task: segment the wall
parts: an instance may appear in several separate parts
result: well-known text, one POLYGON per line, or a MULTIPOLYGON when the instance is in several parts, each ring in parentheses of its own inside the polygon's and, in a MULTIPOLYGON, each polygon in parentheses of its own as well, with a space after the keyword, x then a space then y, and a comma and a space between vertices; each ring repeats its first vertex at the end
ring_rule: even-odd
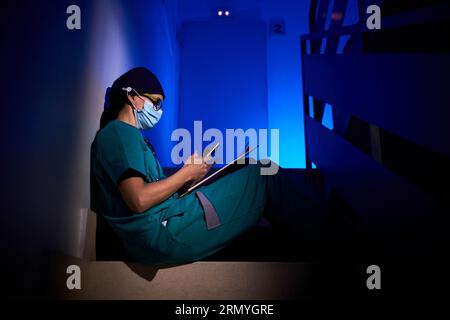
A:
MULTIPOLYGON (((175 38, 176 0, 160 0, 134 1, 108 0, 86 1, 82 0, 75 2, 81 7, 81 30, 69 31, 66 27, 66 9, 73 1, 45 1, 38 3, 27 1, 2 1, 1 18, 2 43, 8 44, 2 50, 1 66, 3 91, 1 136, 4 155, 2 159, 3 176, 6 184, 2 187, 1 222, 2 275, 6 280, 3 292, 7 292, 10 297, 32 296, 44 275, 42 269, 45 255, 51 252, 76 253, 80 208, 89 206, 89 147, 98 127, 103 105, 105 90, 120 74, 135 66, 147 66, 159 76, 167 93, 166 111, 160 127, 152 134, 155 138, 166 137, 168 141, 176 119, 177 51, 175 38)), ((161 149, 167 146, 162 142, 155 145, 161 149)))
MULTIPOLYGON (((218 129, 224 134, 217 155, 223 155, 223 161, 219 158, 219 164, 227 160, 224 153, 226 145, 234 146, 235 153, 242 153, 243 147, 233 143, 233 138, 226 138, 225 134, 227 128, 247 130, 251 128, 256 130, 267 128, 267 86, 266 79, 267 75, 266 44, 266 27, 264 23, 258 20, 219 19, 184 23, 181 32, 181 57, 180 98, 178 127, 188 129, 191 133, 191 150, 186 152, 185 158, 195 149, 202 150, 209 143, 197 146, 194 140, 201 141, 202 137, 198 134, 194 134, 194 121, 201 120, 203 133, 210 128, 218 129)), ((228 161, 233 160, 234 154, 228 154, 228 161)))
POLYGON ((265 20, 279 19, 285 21, 285 35, 273 35, 268 38, 267 50, 268 54, 268 99, 269 127, 274 128, 280 128, 280 165, 289 168, 305 168, 305 151, 303 120, 303 111, 300 48, 300 35, 308 33, 309 1, 283 1, 267 0, 264 14, 265 20))
POLYGON ((214 15, 223 3, 228 4, 232 16, 244 20, 262 20, 268 27, 273 19, 283 19, 285 26, 285 33, 281 35, 274 35, 269 33, 267 28, 267 45, 266 49, 267 61, 267 100, 268 128, 280 129, 280 163, 283 167, 292 168, 300 168, 305 166, 303 126, 303 114, 300 50, 300 35, 308 32, 309 0, 293 1, 257 0, 234 1, 180 0, 179 15, 181 21, 197 21, 218 18, 214 15))

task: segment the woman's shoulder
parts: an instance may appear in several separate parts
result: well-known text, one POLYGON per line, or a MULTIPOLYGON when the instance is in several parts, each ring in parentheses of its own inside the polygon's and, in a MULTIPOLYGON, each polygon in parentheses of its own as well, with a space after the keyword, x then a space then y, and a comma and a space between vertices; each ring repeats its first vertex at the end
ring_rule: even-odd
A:
POLYGON ((140 132, 137 128, 122 121, 118 120, 113 120, 98 132, 95 138, 95 143, 99 149, 107 149, 119 147, 125 145, 140 145, 145 142, 143 142, 143 138, 140 132))
POLYGON ((96 138, 101 141, 102 140, 116 139, 122 137, 129 138, 133 137, 138 138, 142 138, 140 131, 135 127, 129 124, 119 120, 113 120, 107 124, 104 128, 99 131, 96 138))

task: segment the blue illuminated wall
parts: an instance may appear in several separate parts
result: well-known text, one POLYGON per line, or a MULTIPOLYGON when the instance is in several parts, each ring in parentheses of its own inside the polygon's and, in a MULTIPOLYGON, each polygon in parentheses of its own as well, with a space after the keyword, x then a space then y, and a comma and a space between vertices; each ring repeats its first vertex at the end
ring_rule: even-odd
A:
MULTIPOLYGON (((300 50, 300 35, 308 32, 309 1, 246 0, 248 1, 232 1, 226 2, 231 10, 231 15, 235 20, 248 21, 256 20, 261 21, 265 24, 266 43, 264 48, 259 48, 259 53, 251 50, 256 60, 265 55, 267 63, 265 69, 266 93, 259 83, 248 81, 245 86, 245 90, 260 92, 260 96, 266 96, 267 116, 267 129, 280 129, 280 163, 283 167, 292 168, 305 168, 304 134, 303 132, 302 93, 300 50), (272 20, 281 20, 284 24, 284 31, 281 35, 272 33, 269 27, 272 20)), ((214 9, 220 7, 223 1, 187 0, 180 0, 179 5, 179 20, 189 22, 218 20, 214 15, 214 9)), ((236 34, 236 43, 252 42, 251 35, 245 32, 236 34)), ((241 126, 250 126, 250 118, 243 116, 240 120, 241 126)), ((249 76, 244 72, 236 72, 235 77, 244 79, 249 76)), ((203 109, 203 116, 209 118, 208 109, 203 109)), ((227 66, 232 69, 234 61, 230 59, 227 66)), ((203 83, 194 81, 190 86, 194 87, 203 83)), ((221 69, 226 61, 221 61, 221 69)), ((187 103, 182 99, 180 105, 187 103)), ((186 123, 182 118, 180 123, 186 123)), ((213 68, 210 73, 215 73, 213 68)), ((181 69, 182 74, 186 71, 181 69)))
POLYGON ((195 120, 202 120, 203 132, 209 128, 217 128, 223 133, 224 139, 222 146, 226 144, 225 137, 226 129, 267 129, 268 125, 267 112, 267 92, 266 25, 261 21, 246 21, 230 19, 213 19, 208 21, 189 22, 182 25, 181 38, 182 45, 181 52, 180 100, 178 126, 193 132, 193 124, 195 120))
POLYGON ((155 128, 145 131, 144 135, 149 137, 157 152, 158 158, 163 166, 168 167, 172 165, 170 157, 172 146, 170 139, 171 132, 177 127, 179 72, 179 44, 177 40, 177 30, 178 16, 177 1, 173 0, 162 1, 158 0, 141 0, 137 1, 128 1, 122 6, 126 16, 126 32, 132 61, 135 66, 146 66, 155 73, 161 82, 166 96, 164 103, 163 117, 155 128))
POLYGON ((270 0, 266 2, 265 19, 269 22, 273 19, 281 19, 285 24, 285 33, 280 35, 276 34, 269 34, 267 46, 268 58, 268 101, 269 127, 280 129, 280 165, 289 168, 305 168, 305 151, 303 121, 303 111, 300 51, 300 45, 299 41, 300 35, 308 32, 309 1, 281 1, 270 0))

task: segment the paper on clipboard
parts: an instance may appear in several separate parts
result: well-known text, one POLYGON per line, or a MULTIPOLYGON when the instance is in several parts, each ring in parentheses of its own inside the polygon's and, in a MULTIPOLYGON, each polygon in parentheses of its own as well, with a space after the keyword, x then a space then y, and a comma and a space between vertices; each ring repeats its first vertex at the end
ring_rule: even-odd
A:
MULTIPOLYGON (((212 174, 208 176, 192 186, 180 196, 180 198, 186 195, 195 189, 199 187, 212 178, 227 168, 231 165, 235 163, 246 155, 248 154, 257 148, 258 148, 258 144, 256 146, 250 149, 247 147, 245 151, 239 156, 235 159, 229 163, 212 174)), ((216 148, 215 146, 214 149, 216 148)))

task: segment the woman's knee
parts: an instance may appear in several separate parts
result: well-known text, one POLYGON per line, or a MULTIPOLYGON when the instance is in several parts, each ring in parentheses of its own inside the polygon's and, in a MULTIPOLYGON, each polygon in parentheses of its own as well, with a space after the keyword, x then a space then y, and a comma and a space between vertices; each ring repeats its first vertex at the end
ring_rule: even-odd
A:
POLYGON ((275 162, 269 159, 265 159, 257 160, 254 158, 247 158, 244 164, 238 165, 237 168, 239 168, 238 172, 248 172, 252 175, 265 176, 269 176, 277 174, 279 170, 279 165, 275 162))

